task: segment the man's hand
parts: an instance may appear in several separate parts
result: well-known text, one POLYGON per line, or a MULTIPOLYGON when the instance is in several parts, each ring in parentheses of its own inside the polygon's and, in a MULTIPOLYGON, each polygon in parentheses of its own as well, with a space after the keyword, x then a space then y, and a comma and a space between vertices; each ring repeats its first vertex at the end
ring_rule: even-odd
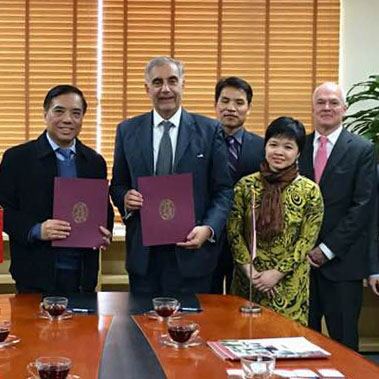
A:
POLYGON ((67 238, 70 234, 71 228, 70 223, 62 220, 53 219, 49 219, 41 224, 41 240, 49 241, 50 240, 59 240, 67 238))
POLYGON ((142 194, 137 191, 133 189, 130 189, 126 194, 124 200, 124 207, 128 212, 133 211, 140 210, 143 204, 143 199, 142 194))
POLYGON ((275 269, 270 269, 272 270, 266 270, 261 272, 254 275, 253 276, 252 281, 255 288, 259 291, 270 294, 273 292, 274 286, 286 275, 275 269))
POLYGON ((197 249, 201 247, 205 241, 206 241, 211 237, 212 233, 211 229, 207 226, 203 226, 197 226, 193 228, 191 232, 187 235, 186 240, 185 242, 180 242, 176 244, 177 246, 182 247, 188 249, 197 249))
POLYGON ((379 277, 370 277, 369 279, 368 277, 368 282, 373 292, 378 296, 379 296, 379 277))
POLYGON ((109 230, 102 226, 99 226, 99 228, 101 232, 103 235, 103 242, 100 247, 93 247, 94 250, 96 250, 99 248, 102 250, 106 250, 109 245, 110 245, 112 237, 112 233, 109 230))
POLYGON ((322 265, 327 262, 328 259, 327 258, 319 247, 316 247, 308 253, 308 261, 312 267, 318 268, 322 265))

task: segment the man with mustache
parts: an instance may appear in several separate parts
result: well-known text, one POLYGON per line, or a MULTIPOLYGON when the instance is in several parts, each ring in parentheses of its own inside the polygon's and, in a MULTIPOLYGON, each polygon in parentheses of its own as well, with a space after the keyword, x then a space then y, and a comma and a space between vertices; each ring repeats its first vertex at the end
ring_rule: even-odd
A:
POLYGON ((169 57, 156 57, 149 62, 145 69, 145 89, 153 104, 153 111, 122 122, 118 127, 117 131, 111 192, 112 199, 126 223, 127 247, 126 268, 128 272, 131 291, 165 295, 180 293, 202 293, 210 291, 212 275, 221 246, 220 238, 232 203, 232 184, 227 165, 226 149, 221 129, 215 121, 200 115, 189 113, 182 108, 182 95, 184 88, 184 69, 181 63, 169 57), (188 234, 185 241, 176 244, 150 247, 143 246, 140 215, 139 211, 143 206, 143 196, 138 190, 138 176, 169 175, 177 173, 191 173, 193 177, 194 204, 196 225, 188 234))

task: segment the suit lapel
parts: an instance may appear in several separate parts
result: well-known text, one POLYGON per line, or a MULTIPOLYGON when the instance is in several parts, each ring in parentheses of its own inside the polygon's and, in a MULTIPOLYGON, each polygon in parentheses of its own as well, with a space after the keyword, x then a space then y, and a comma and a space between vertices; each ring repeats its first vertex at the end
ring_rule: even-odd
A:
POLYGON ((174 172, 176 172, 177 167, 184 153, 191 141, 194 131, 194 123, 192 117, 183 109, 180 123, 179 128, 179 132, 178 136, 174 162, 174 172))
POLYGON ((46 177, 54 177, 58 175, 57 170, 56 157, 54 152, 46 137, 46 130, 36 141, 38 159, 43 160, 42 166, 45 173, 46 177))
POLYGON ((238 162, 237 171, 237 175, 238 177, 245 172, 248 167, 251 167, 251 161, 257 158, 253 155, 257 152, 252 149, 252 145, 249 140, 249 136, 245 129, 243 132, 240 156, 238 162))
POLYGON ((320 181, 320 186, 325 179, 331 174, 332 174, 336 166, 346 153, 348 151, 349 145, 351 141, 351 137, 348 132, 343 128, 342 131, 328 159, 327 163, 320 181))
POLYGON ((153 160, 153 139, 152 134, 153 118, 153 111, 145 115, 141 119, 136 131, 136 139, 134 148, 140 149, 140 152, 143 157, 148 170, 149 175, 154 175, 153 160))
POLYGON ((304 148, 302 162, 303 160, 303 169, 301 173, 305 176, 314 181, 313 155, 313 150, 314 132, 308 136, 306 140, 306 143, 304 148))

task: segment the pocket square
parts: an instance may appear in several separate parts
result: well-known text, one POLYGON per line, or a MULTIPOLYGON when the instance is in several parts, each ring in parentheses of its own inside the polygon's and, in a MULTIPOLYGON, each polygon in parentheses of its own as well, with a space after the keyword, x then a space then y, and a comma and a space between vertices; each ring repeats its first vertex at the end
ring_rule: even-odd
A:
POLYGON ((197 154, 197 158, 203 158, 204 156, 204 155, 200 153, 201 154, 197 154))

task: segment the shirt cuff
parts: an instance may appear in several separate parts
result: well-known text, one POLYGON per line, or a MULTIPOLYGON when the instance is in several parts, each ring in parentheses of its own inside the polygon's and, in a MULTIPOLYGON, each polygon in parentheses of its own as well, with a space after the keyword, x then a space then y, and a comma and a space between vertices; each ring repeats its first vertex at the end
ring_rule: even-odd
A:
POLYGON ((210 243, 214 243, 216 242, 215 237, 215 233, 213 229, 213 228, 208 225, 207 224, 208 227, 211 231, 211 235, 208 239, 208 240, 210 243))
POLYGON ((370 280, 372 278, 379 278, 379 273, 377 274, 373 274, 369 275, 370 280))
POLYGON ((124 216, 121 218, 125 221, 126 221, 132 216, 133 212, 134 211, 127 211, 126 207, 125 209, 124 207, 124 216))
POLYGON ((334 258, 335 256, 335 254, 323 243, 321 243, 320 242, 319 247, 325 256, 330 260, 334 258))
POLYGON ((41 239, 41 228, 42 224, 41 223, 37 223, 39 224, 34 225, 29 232, 28 239, 29 242, 32 242, 41 239))

